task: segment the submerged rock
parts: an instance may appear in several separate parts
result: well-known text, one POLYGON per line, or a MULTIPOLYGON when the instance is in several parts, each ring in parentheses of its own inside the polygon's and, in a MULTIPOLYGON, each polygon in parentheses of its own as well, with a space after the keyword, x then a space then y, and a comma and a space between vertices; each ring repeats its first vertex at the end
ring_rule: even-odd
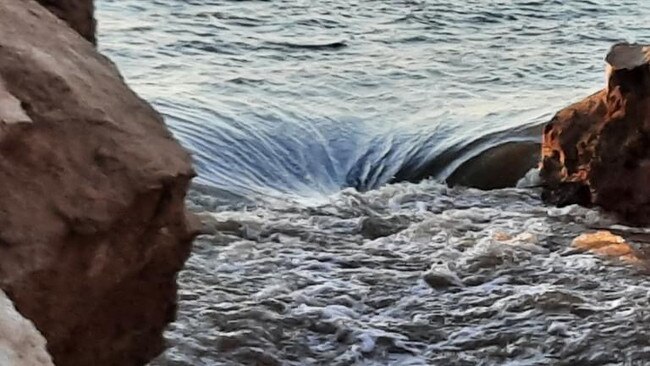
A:
MULTIPOLYGON (((47 339, 49 351, 57 365, 143 365, 163 350, 162 330, 174 317, 176 306, 176 275, 189 254, 194 231, 184 206, 184 197, 193 172, 189 156, 172 137, 159 114, 127 87, 114 65, 64 23, 34 1, 6 0, 0 5, 0 288, 6 292, 22 315, 31 320, 47 339)), ((50 6, 78 4, 83 11, 85 2, 43 1, 50 6)))
POLYGON ((457 168, 449 177, 446 181, 450 186, 465 186, 485 190, 498 189, 516 186, 519 180, 523 178, 526 174, 538 164, 540 156, 540 143, 523 141, 525 142, 510 142, 495 146, 470 159, 457 168))
POLYGON ((544 183, 543 200, 561 206, 570 204, 597 205, 620 215, 622 219, 635 224, 650 224, 650 141, 650 47, 641 45, 622 43, 613 46, 606 58, 608 65, 608 83, 606 88, 581 101, 560 111, 544 129, 542 153, 541 177, 544 183))

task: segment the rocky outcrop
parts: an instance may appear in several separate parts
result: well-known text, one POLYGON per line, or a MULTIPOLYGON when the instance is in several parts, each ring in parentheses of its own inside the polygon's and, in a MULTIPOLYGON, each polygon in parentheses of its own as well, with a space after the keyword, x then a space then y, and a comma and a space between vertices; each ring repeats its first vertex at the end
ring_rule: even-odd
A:
POLYGON ((626 221, 636 224, 650 224, 650 50, 647 46, 622 43, 614 46, 606 57, 608 65, 608 87, 581 101, 559 112, 545 128, 543 137, 541 175, 544 185, 543 198, 548 202, 559 205, 574 204, 597 205, 618 214, 626 221))
POLYGON ((0 291, 0 365, 7 366, 54 366, 50 356, 46 350, 46 341, 30 321, 24 318, 17 312, 12 303, 6 296, 4 292, 0 291))
POLYGON ((94 4, 93 0, 36 0, 61 19, 67 23, 82 36, 92 43, 96 44, 96 36, 95 32, 96 28, 96 22, 94 18, 94 4))
POLYGON ((5 0, 0 3, 0 286, 12 300, 20 313, 34 323, 47 340, 49 351, 57 366, 76 365, 142 365, 163 350, 162 330, 174 318, 176 299, 176 275, 189 254, 194 231, 184 205, 184 197, 193 173, 189 157, 167 130, 159 114, 127 87, 112 63, 47 10, 33 0, 5 0))

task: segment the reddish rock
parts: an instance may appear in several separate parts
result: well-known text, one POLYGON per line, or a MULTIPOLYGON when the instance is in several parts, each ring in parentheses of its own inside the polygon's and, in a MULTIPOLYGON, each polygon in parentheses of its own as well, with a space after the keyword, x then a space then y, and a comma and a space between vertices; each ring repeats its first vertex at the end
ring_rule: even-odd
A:
POLYGON ((193 172, 189 156, 167 130, 159 114, 127 87, 113 64, 56 17, 32 0, 5 0, 0 3, 0 288, 6 292, 22 315, 31 320, 47 339, 49 352, 58 366, 143 365, 163 350, 162 330, 174 318, 176 303, 176 276, 189 254, 194 231, 184 206, 184 198, 193 172))
POLYGON ((613 47, 606 59, 608 63, 608 84, 605 89, 559 112, 545 128, 543 138, 541 176, 545 185, 543 197, 547 202, 559 205, 576 203, 586 205, 594 204, 616 213, 629 222, 635 224, 650 224, 650 86, 649 47, 641 45, 619 44, 613 47))
POLYGON ((61 19, 68 23, 72 28, 89 41, 94 44, 96 43, 96 22, 94 18, 94 5, 93 0, 36 0, 47 8, 61 19))

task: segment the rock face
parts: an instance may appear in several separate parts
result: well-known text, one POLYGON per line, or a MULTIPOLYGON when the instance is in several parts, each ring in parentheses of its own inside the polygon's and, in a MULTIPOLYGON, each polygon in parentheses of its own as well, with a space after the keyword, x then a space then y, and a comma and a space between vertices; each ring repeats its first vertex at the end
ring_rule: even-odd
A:
POLYGON ((30 321, 24 318, 17 312, 12 303, 6 296, 4 292, 0 291, 0 365, 7 366, 54 366, 50 356, 46 350, 46 341, 30 321))
POLYGON ((94 44, 96 43, 96 34, 95 36, 96 23, 94 17, 94 5, 93 0, 36 0, 61 19, 68 23, 72 28, 89 41, 94 44))
POLYGON ((194 231, 184 205, 184 197, 193 173, 189 156, 171 136, 159 115, 125 85, 114 65, 51 13, 33 0, 3 0, 0 4, 0 287, 10 297, 21 314, 32 321, 47 339, 49 351, 57 366, 76 365, 142 365, 163 350, 162 330, 175 316, 176 292, 176 275, 189 254, 194 231))
POLYGON ((650 47, 623 43, 614 46, 606 58, 608 65, 608 87, 581 101, 559 112, 545 128, 543 138, 541 176, 545 186, 543 196, 546 201, 558 205, 576 204, 588 205, 595 204, 618 214, 625 220, 634 224, 650 224, 650 47))

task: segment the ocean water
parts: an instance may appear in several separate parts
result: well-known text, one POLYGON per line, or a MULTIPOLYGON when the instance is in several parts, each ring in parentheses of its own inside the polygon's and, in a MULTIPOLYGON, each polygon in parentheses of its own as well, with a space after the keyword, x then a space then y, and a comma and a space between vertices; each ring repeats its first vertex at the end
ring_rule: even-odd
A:
MULTIPOLYGON (((614 220, 596 211, 575 207, 556 209, 543 206, 535 189, 474 190, 441 184, 464 162, 492 147, 511 142, 538 142, 541 127, 558 109, 604 86, 604 55, 615 41, 643 41, 650 33, 650 2, 590 0, 314 1, 98 0, 99 48, 119 65, 128 83, 162 113, 177 138, 192 152, 199 176, 187 202, 203 219, 208 233, 197 240, 195 250, 180 278, 180 316, 166 334, 171 348, 152 365, 597 365, 641 364, 650 357, 650 294, 643 266, 600 257, 570 247, 575 236, 615 224, 614 220)), ((643 247, 638 235, 631 244, 643 247)))

